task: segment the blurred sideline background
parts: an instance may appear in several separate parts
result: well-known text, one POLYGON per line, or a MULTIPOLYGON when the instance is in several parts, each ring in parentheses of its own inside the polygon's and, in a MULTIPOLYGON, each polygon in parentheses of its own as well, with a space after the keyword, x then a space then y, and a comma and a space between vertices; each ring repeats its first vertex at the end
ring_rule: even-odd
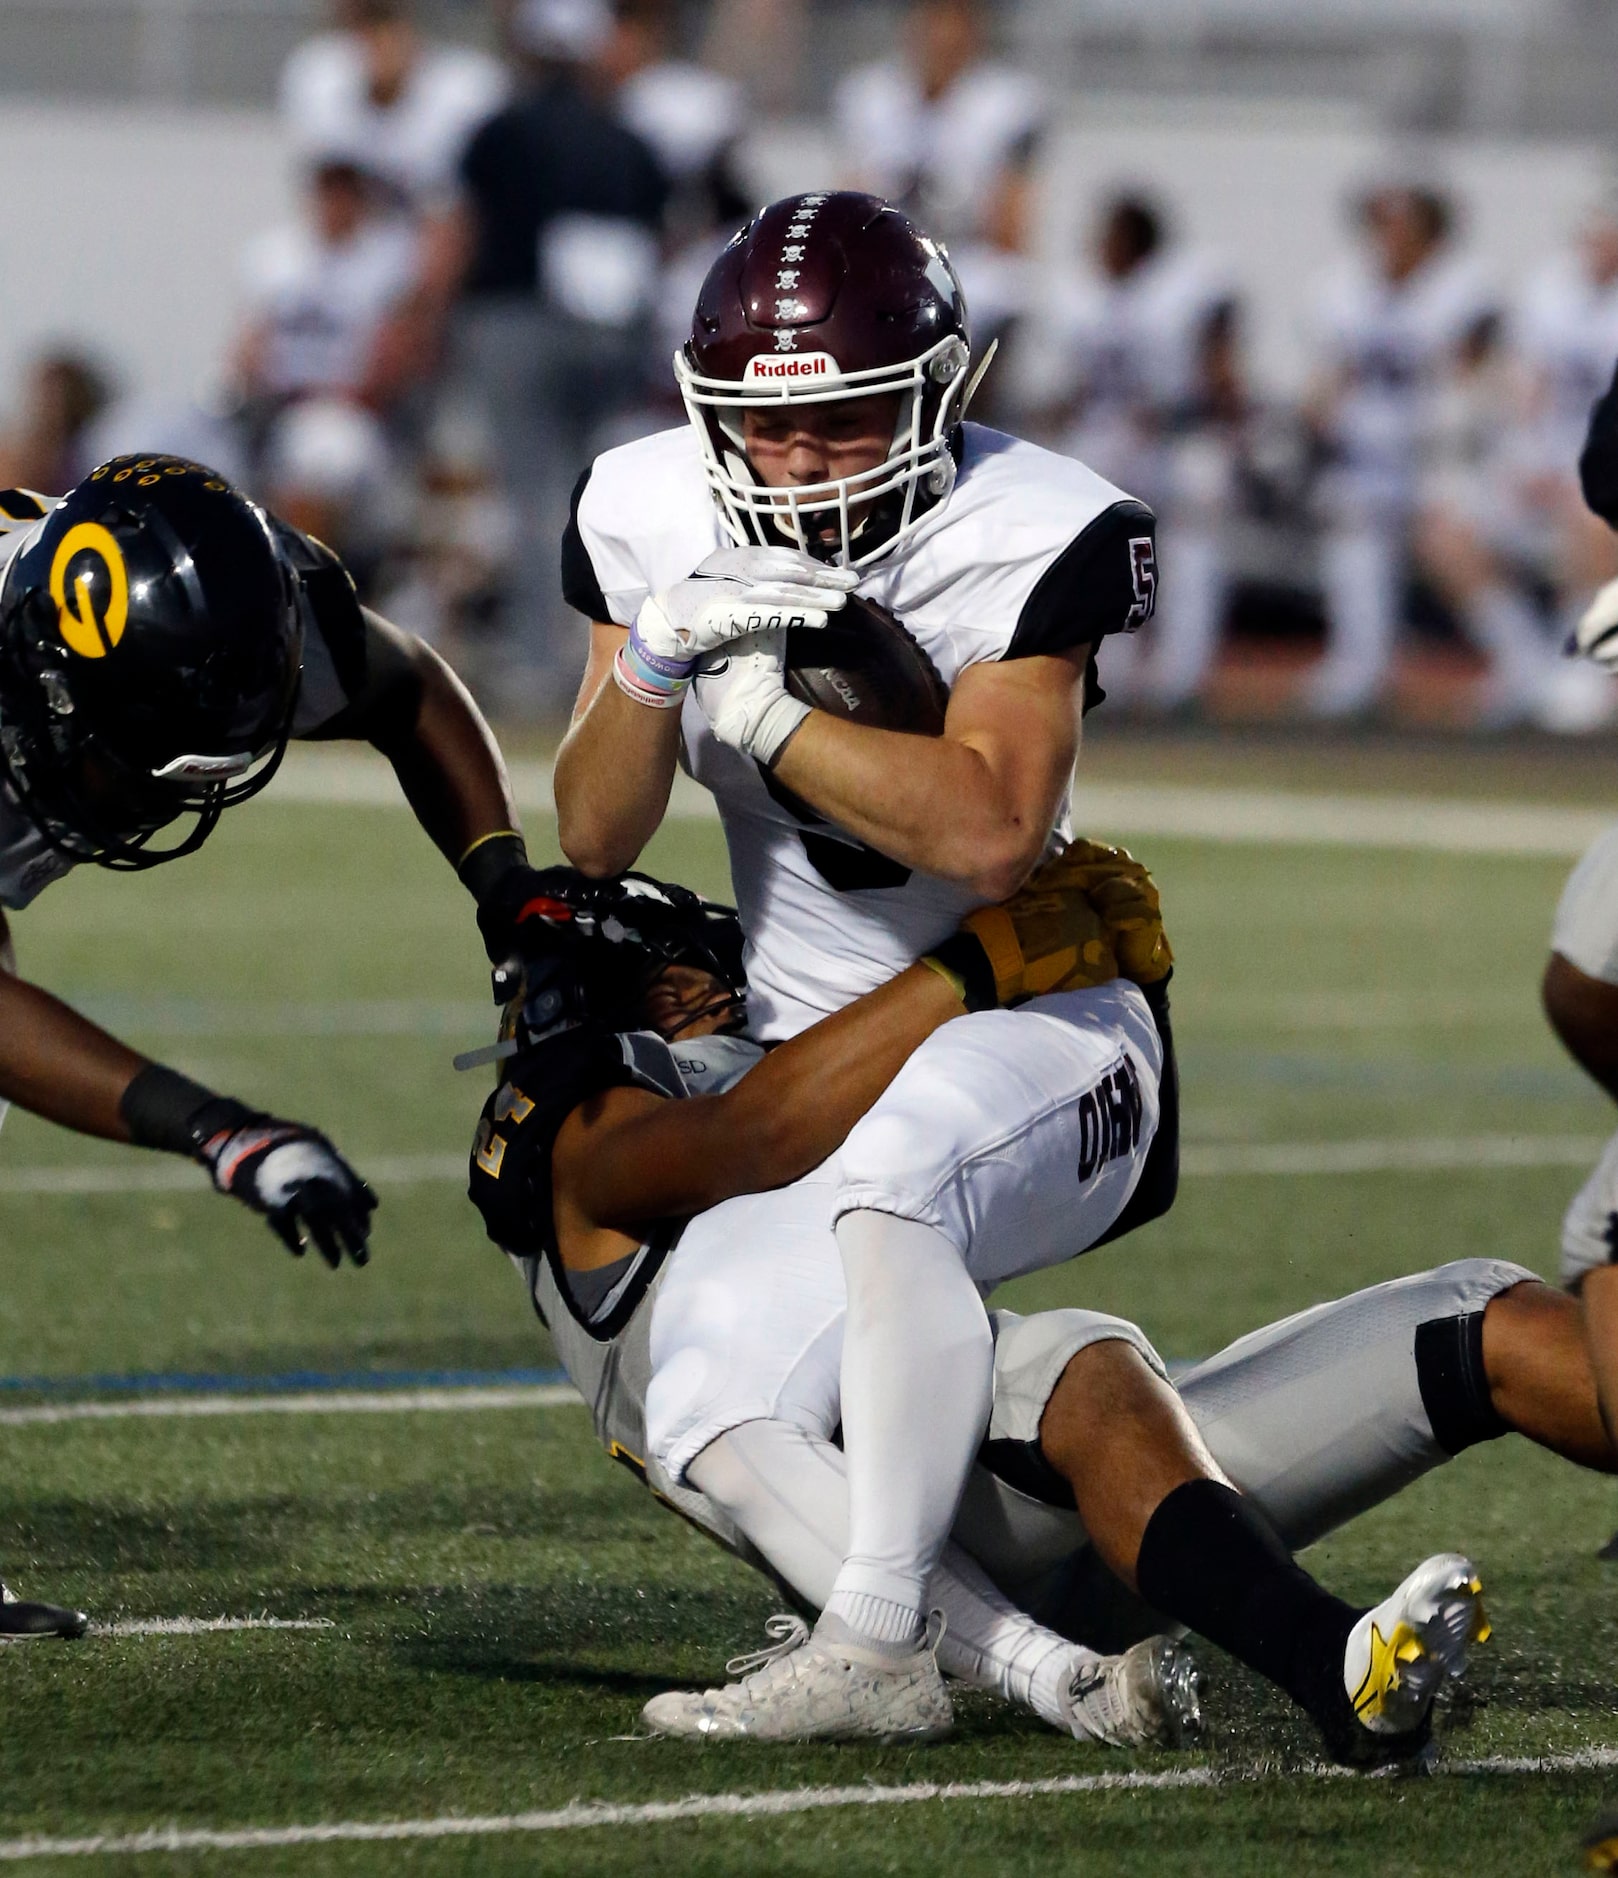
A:
POLYGON ((571 485, 600 446, 681 419, 668 367, 708 260, 749 208, 795 188, 860 185, 901 200, 952 245, 980 343, 1003 342, 977 414, 1081 455, 1160 510, 1163 589, 1148 645, 1110 646, 1102 671, 1117 710, 1173 720, 1388 720, 1397 726, 1603 734, 1614 715, 1611 680, 1559 656, 1570 622, 1618 564, 1610 534, 1581 511, 1575 469, 1584 418, 1618 359, 1618 190, 1610 118, 1618 17, 1592 0, 1170 0, 1145 10, 1113 0, 431 0, 0 0, 0 158, 9 184, 0 246, 0 481, 57 490, 115 449, 178 449, 208 459, 347 552, 371 601, 440 644, 502 722, 561 723, 583 658, 583 626, 560 605, 555 556, 571 485))

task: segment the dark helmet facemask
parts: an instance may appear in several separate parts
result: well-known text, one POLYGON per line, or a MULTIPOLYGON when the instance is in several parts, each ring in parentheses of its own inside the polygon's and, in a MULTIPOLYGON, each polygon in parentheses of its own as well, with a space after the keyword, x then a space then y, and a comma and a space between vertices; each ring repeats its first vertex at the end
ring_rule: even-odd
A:
POLYGON ((302 629, 294 578, 265 515, 211 471, 182 458, 115 458, 71 491, 20 547, 0 581, 0 777, 46 841, 64 856, 121 870, 143 869, 196 851, 225 812, 268 784, 285 752, 301 667, 302 629), (153 848, 153 837, 189 815, 192 824, 177 839, 153 848))
POLYGON ((566 866, 541 870, 534 896, 518 916, 519 951, 494 971, 495 1000, 504 1006, 499 1044, 457 1056, 455 1066, 464 1070, 508 1057, 569 1030, 589 1024, 614 1033, 648 1028, 645 1003, 650 983, 669 965, 691 966, 712 976, 720 989, 698 1010, 687 1012, 672 1040, 700 1020, 723 1016, 722 1030, 739 1032, 746 1017, 742 934, 733 908, 706 901, 688 889, 635 872, 607 881, 595 881, 566 866))

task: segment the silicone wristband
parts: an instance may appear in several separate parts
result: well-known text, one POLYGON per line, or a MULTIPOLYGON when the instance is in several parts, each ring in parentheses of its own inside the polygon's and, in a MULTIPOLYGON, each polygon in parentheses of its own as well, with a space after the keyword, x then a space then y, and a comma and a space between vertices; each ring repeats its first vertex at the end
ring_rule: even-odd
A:
POLYGON ((627 642, 616 654, 612 668, 613 678, 619 689, 636 703, 652 709, 669 710, 681 706, 690 682, 688 676, 672 685, 654 676, 649 679, 643 676, 630 656, 630 646, 627 642))

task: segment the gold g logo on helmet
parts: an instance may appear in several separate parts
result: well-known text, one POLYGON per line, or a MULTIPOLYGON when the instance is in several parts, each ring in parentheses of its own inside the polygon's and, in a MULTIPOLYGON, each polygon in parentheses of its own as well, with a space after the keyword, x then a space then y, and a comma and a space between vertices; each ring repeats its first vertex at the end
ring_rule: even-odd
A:
POLYGON ((129 585, 124 555, 112 534, 99 523, 83 522, 69 529, 58 544, 51 565, 48 589, 57 609, 60 635, 70 651, 83 658, 102 659, 121 641, 128 621, 129 585))

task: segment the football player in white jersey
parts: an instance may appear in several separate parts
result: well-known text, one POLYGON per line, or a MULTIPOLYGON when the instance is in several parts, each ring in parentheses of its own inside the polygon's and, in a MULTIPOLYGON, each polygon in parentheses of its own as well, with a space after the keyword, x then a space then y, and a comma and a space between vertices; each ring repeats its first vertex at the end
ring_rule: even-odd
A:
POLYGON ((1197 697, 1215 656, 1230 585, 1223 540, 1236 495, 1237 447, 1247 404, 1240 363, 1238 298, 1229 279, 1211 258, 1173 239, 1157 204, 1125 194, 1106 203, 1095 230, 1093 271, 1068 283, 1019 354, 1018 371, 1028 398, 1049 413, 1061 448, 1150 499, 1172 541, 1174 604, 1155 620, 1150 661, 1128 676, 1128 690, 1159 710, 1176 711, 1197 697))
MULTIPOLYGON (((1307 412, 1328 460, 1318 493, 1323 518, 1322 567, 1328 626, 1326 658, 1311 672, 1304 694, 1308 707, 1323 718, 1348 717, 1373 707, 1388 679, 1398 626, 1410 530, 1419 497, 1418 474, 1440 391, 1465 340, 1491 308, 1490 297, 1471 263, 1451 250, 1451 205, 1432 190, 1402 187, 1375 191, 1360 207, 1368 254, 1331 284, 1321 303, 1317 337, 1318 369, 1307 412)), ((1457 581, 1443 558, 1434 556, 1430 567, 1457 603, 1460 622, 1491 659, 1491 716, 1505 716, 1515 699, 1536 699, 1549 667, 1544 637, 1523 597, 1499 575, 1457 581)))
MULTIPOLYGON (((699 1525, 821 1608, 837 1580, 848 1528, 836 1355, 844 1301, 827 1200, 839 1182, 836 1150, 882 1119, 899 1078, 938 1069, 976 1026, 932 958, 764 1057, 741 1035, 740 935, 724 912, 640 877, 598 887, 560 868, 526 911, 520 988, 502 1026, 511 1052, 479 1126, 470 1185, 492 1239, 512 1254, 608 1449, 699 1525), (697 1434, 682 1409, 703 1402, 697 1434)), ((1434 1682, 1464 1654, 1476 1575, 1453 1555, 1427 1562, 1375 1613, 1356 1613, 1310 1581, 1201 1446, 1140 1332, 1116 1319, 1074 1311, 1028 1321, 1001 1317, 989 1454, 1010 1489, 1077 1510, 1096 1553, 1172 1620, 1193 1625, 1294 1694, 1345 1760, 1404 1753, 1419 1745, 1434 1682), (1410 1649, 1376 1656, 1371 1637, 1410 1624, 1410 1649)), ((1161 1738, 1195 1706, 1178 1656, 1158 1642, 1101 1663, 1007 1605, 956 1546, 946 1548, 928 1592, 946 1619, 938 1662, 1085 1739, 1161 1738)), ((1337 1399, 1300 1402, 1296 1368, 1272 1354, 1262 1402, 1237 1423, 1268 1436, 1273 1467, 1247 1467, 1294 1514, 1302 1480, 1318 1500, 1328 1448, 1350 1461, 1352 1481, 1435 1445, 1421 1411, 1476 1440, 1483 1357, 1442 1322, 1416 1338, 1420 1397, 1396 1370, 1392 1324, 1368 1394, 1389 1382, 1379 1413, 1343 1436, 1337 1399), (1280 1454, 1267 1421, 1278 1414, 1289 1434, 1280 1454)), ((659 1731, 709 1737, 928 1736, 948 1727, 950 1705, 919 1671, 899 1687, 883 1659, 851 1654, 806 1725, 775 1698, 806 1638, 798 1629, 737 1685, 705 1695, 656 1697, 645 1717, 659 1731)), ((1105 890, 1131 879, 1128 856, 1099 854, 1082 878, 1060 861, 995 912, 1025 979, 1066 984, 1073 1005, 1105 1000, 1114 937, 1130 950, 1130 931, 1105 890)), ((996 1517, 980 1488, 956 1534, 1031 1588, 1047 1557, 1022 1543, 1030 1516, 996 1517)), ((995 1236, 991 1164, 968 1156, 950 1170, 978 1235, 995 1236)), ((1366 1345, 1333 1329, 1302 1338, 1324 1372, 1366 1345)), ((1106 1196, 1090 1193, 1072 1206, 1075 1241, 1086 1243, 1110 1217, 1106 1196)), ((956 1152, 948 1135, 927 1145, 940 1169, 956 1152)), ((989 928, 974 914, 959 939, 980 944, 989 928)), ((1055 1558, 1083 1544, 1069 1517, 1055 1558)))
MULTIPOLYGON (((1098 642, 1149 617, 1156 583, 1151 512, 1082 465, 963 421, 974 378, 964 302, 944 250, 874 197, 815 193, 773 204, 734 239, 709 273, 676 372, 692 423, 605 454, 581 483, 563 557, 568 595, 593 620, 591 655, 575 721, 557 759, 556 790, 563 851, 588 874, 609 875, 631 864, 662 817, 677 761, 718 798, 747 945, 751 1030, 761 1042, 789 1037, 944 942, 966 910, 1005 897, 1066 833, 1066 798, 1098 642), (787 628, 819 628, 853 588, 892 611, 934 663, 949 693, 942 735, 926 737, 854 723, 802 704, 786 689, 787 628)), ((853 1505, 850 1560, 822 1619, 818 1661, 845 1645, 908 1658, 922 1651, 927 1580, 988 1409, 993 1344, 971 1272, 938 1224, 883 1211, 875 1186, 838 1224, 850 1298, 842 1396, 853 1505)))
MULTIPOLYGON (((0 491, 0 1115, 9 1101, 80 1132, 191 1156, 205 1166, 217 1189, 261 1213, 294 1254, 312 1242, 330 1265, 365 1259, 374 1196, 321 1133, 269 1116, 141 1056, 17 973, 6 919, 81 862, 137 870, 196 851, 226 811, 270 782, 291 738, 359 737, 387 754, 423 827, 481 899, 491 947, 505 944, 498 895, 528 870, 500 756, 476 706, 433 652, 360 608, 345 569, 326 549, 252 505, 210 470, 180 458, 114 458, 61 499, 0 491)), ((78 1634, 83 1615, 0 1595, 0 1635, 78 1634)))

